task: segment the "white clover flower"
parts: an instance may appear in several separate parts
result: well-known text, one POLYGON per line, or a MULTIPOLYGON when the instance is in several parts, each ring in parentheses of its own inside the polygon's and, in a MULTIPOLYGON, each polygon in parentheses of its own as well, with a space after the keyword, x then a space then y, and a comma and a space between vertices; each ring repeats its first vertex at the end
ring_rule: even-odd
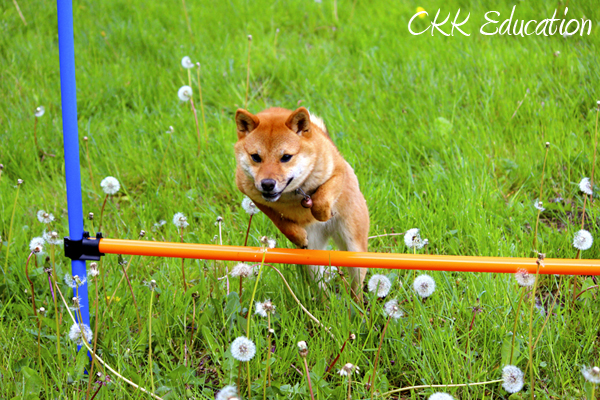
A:
POLYGON ((250 215, 254 215, 260 212, 260 211, 255 204, 250 198, 246 197, 242 200, 242 208, 250 215))
POLYGON ((404 237, 405 243, 409 248, 421 249, 428 243, 428 239, 421 239, 420 232, 418 228, 412 228, 407 231, 404 237))
POLYGON ((340 369, 339 374, 342 376, 349 376, 358 371, 359 369, 359 367, 350 363, 347 363, 340 369))
POLYGON ((508 365, 503 368, 502 375, 503 383, 502 385, 505 390, 510 393, 515 393, 519 391, 523 388, 524 384, 523 377, 523 372, 517 367, 512 365, 508 365))
POLYGON ((71 326, 69 334, 69 338, 73 341, 78 345, 83 345, 83 340, 90 343, 93 338, 93 333, 89 326, 85 324, 82 324, 83 328, 83 334, 81 331, 80 325, 77 323, 75 323, 71 326))
POLYGON ((430 400, 454 400, 454 397, 446 393, 438 392, 433 394, 427 399, 430 400))
POLYGON ((59 235, 56 231, 52 231, 50 232, 44 231, 43 233, 43 237, 46 242, 52 245, 59 245, 63 243, 59 235))
POLYGON ((527 270, 523 269, 519 269, 515 274, 515 278, 518 284, 523 287, 531 287, 535 283, 535 279, 536 279, 535 275, 529 273, 527 270))
POLYGON ((276 307, 272 303, 270 300, 266 300, 263 302, 257 302, 255 306, 256 306, 255 314, 257 314, 263 317, 267 317, 268 312, 269 313, 274 313, 276 307))
POLYGON ((76 288, 82 286, 86 281, 86 277, 80 277, 77 275, 72 275, 68 273, 66 273, 64 277, 64 280, 65 284, 71 288, 76 288))
POLYGON ((256 352, 255 344, 251 340, 244 336, 240 336, 233 341, 231 345, 231 352, 234 358, 239 361, 246 362, 251 360, 254 356, 256 352))
POLYGON ((38 118, 43 116, 45 112, 45 107, 43 106, 38 106, 35 111, 35 116, 38 117, 38 118))
POLYGON ((184 228, 188 226, 190 224, 187 222, 187 218, 183 213, 179 212, 174 215, 173 220, 174 225, 178 228, 184 228))
POLYGON ((108 176, 102 180, 100 185, 105 193, 109 195, 113 195, 117 193, 119 191, 120 187, 119 181, 115 178, 111 176, 108 176))
POLYGON ((593 243, 593 238, 589 231, 583 229, 576 232, 576 233, 573 240, 573 246, 578 249, 581 250, 585 250, 590 249, 593 243))
POLYGON ((48 224, 55 220, 54 215, 43 210, 39 210, 37 213, 37 218, 41 223, 48 224))
POLYGON ((534 208, 535 208, 542 212, 545 211, 545 207, 544 209, 542 201, 535 200, 534 203, 534 208))
POLYGON ((600 368, 599 368, 595 366, 591 368, 585 367, 581 371, 585 379, 590 382, 595 384, 599 384, 600 382, 600 368))
POLYGON ((253 274, 254 270, 254 267, 248 264, 244 263, 237 263, 233 268, 230 274, 231 276, 236 277, 238 276, 243 277, 247 277, 253 274))
POLYGON ((368 290, 371 292, 376 292, 378 297, 381 298, 387 296, 391 288, 391 281, 384 275, 379 274, 375 274, 369 279, 368 286, 368 290))
POLYGON ((400 309, 397 298, 389 301, 384 305, 384 311, 385 315, 392 318, 397 319, 404 316, 404 312, 400 309))
POLYGON ((181 61, 182 66, 187 69, 190 69, 194 67, 194 63, 191 60, 189 56, 184 56, 181 61))
POLYGON ((588 195, 593 195, 593 191, 590 178, 586 177, 585 177, 580 181, 579 186, 580 190, 584 193, 588 195))
POLYGON ((218 392, 216 393, 215 400, 235 400, 240 399, 238 396, 236 387, 232 385, 227 385, 222 389, 218 392))
POLYGON ((413 287, 417 294, 423 298, 426 298, 432 295, 435 290, 436 286, 434 279, 430 275, 424 274, 419 276, 414 280, 413 287))
POLYGON ((43 246, 45 242, 43 238, 44 237, 34 237, 30 242, 29 247, 31 252, 39 254, 39 253, 43 253, 43 246))
POLYGON ((191 87, 186 85, 183 85, 178 91, 178 96, 181 101, 188 101, 192 98, 193 92, 191 87))

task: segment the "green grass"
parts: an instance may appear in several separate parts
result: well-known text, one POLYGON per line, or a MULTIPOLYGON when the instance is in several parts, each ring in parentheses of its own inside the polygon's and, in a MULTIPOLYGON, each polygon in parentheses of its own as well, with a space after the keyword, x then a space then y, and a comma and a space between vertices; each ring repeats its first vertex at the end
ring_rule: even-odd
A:
MULTIPOLYGON (((372 235, 420 228, 430 254, 533 257, 534 201, 539 195, 545 141, 550 141, 537 250, 553 258, 575 258, 572 236, 579 228, 583 199, 577 183, 592 172, 596 100, 600 100, 600 15, 594 1, 571 2, 568 16, 593 20, 592 34, 583 38, 483 36, 478 33, 485 12, 495 8, 507 19, 513 4, 503 1, 487 9, 478 2, 364 2, 338 1, 338 21, 334 18, 333 1, 276 1, 186 2, 193 34, 189 34, 181 2, 105 1, 74 3, 79 135, 87 136, 94 184, 90 181, 84 141, 81 146, 84 213, 96 213, 95 228, 103 199, 99 181, 111 174, 121 181, 121 191, 107 203, 103 231, 106 237, 136 239, 141 228, 148 232, 144 240, 180 240, 171 220, 176 211, 187 214, 190 224, 183 237, 186 242, 210 244, 217 233, 216 216, 223 216, 223 244, 242 245, 249 217, 240 207, 242 197, 234 184, 235 109, 244 106, 248 34, 253 34, 249 110, 255 113, 271 105, 294 109, 301 104, 325 119, 337 147, 355 169, 370 210, 372 235), (180 61, 185 54, 202 64, 202 86, 210 142, 198 158, 195 125, 189 106, 178 101, 176 90, 188 80, 180 61), (430 11, 472 13, 467 28, 471 37, 410 36, 406 26, 418 5, 430 11), (169 221, 159 230, 152 227, 161 219, 169 221), (165 131, 174 126, 172 140, 165 131)), ((30 269, 38 305, 48 310, 42 320, 41 345, 43 372, 37 362, 37 320, 31 315, 30 292, 24 271, 29 241, 45 229, 35 216, 40 208, 55 214, 54 231, 68 235, 62 140, 56 9, 54 1, 18 2, 29 25, 24 26, 11 1, 0 4, 0 162, 5 166, 0 179, 0 372, 0 398, 85 398, 86 384, 73 342, 66 336, 71 323, 64 307, 54 310, 41 255, 30 269), (41 104, 47 108, 36 129, 41 149, 56 156, 40 161, 33 140, 34 109, 41 104), (54 315, 61 314, 63 371, 57 367, 54 315), (8 259, 6 254, 17 179, 23 179, 16 207, 8 259)), ((214 398, 214 390, 237 382, 238 366, 228 350, 232 339, 245 333, 246 319, 239 316, 238 279, 231 278, 231 296, 226 297, 224 281, 215 281, 215 272, 233 263, 186 261, 186 279, 194 288, 182 294, 180 260, 134 257, 129 273, 144 328, 140 333, 127 284, 120 285, 116 300, 101 321, 98 342, 101 356, 123 375, 149 389, 148 350, 148 310, 151 292, 143 283, 155 279, 161 294, 153 304, 152 345, 155 386, 163 398, 214 398), (193 293, 197 291, 194 347, 185 364, 184 343, 191 336, 193 293)), ((395 281, 392 296, 405 301, 406 316, 388 327, 376 375, 379 392, 410 385, 462 383, 499 379, 503 365, 501 344, 509 338, 519 293, 512 275, 431 272, 438 289, 426 303, 414 302, 413 271, 372 271, 388 273, 395 281), (484 308, 469 331, 475 305, 484 308)), ((276 306, 271 398, 309 398, 296 343, 307 340, 313 385, 318 399, 345 399, 346 381, 334 372, 347 362, 359 365, 361 374, 352 378, 353 398, 369 398, 367 386, 383 326, 382 302, 366 295, 367 321, 358 316, 339 278, 321 303, 316 285, 305 282, 295 264, 280 267, 298 298, 335 335, 335 341, 301 311, 275 272, 265 267, 255 300, 271 299, 276 306), (322 375, 351 331, 358 336, 343 352, 332 376, 322 375)), ((596 284, 590 277, 546 277, 540 282, 546 310, 558 294, 558 302, 540 340, 533 359, 537 398, 582 399, 588 389, 580 372, 582 366, 598 364, 598 300, 595 288, 571 302, 572 281, 585 288, 596 284)), ((266 320, 253 316, 250 336, 257 344, 257 355, 250 363, 254 397, 261 398, 266 356, 266 320)), ((509 399, 499 383, 447 390, 458 399, 509 399)), ((253 219, 249 244, 256 245, 263 234, 277 238, 278 247, 292 246, 261 213, 253 219)), ((521 3, 516 7, 519 19, 551 17, 557 2, 521 3)), ((102 388, 96 398, 148 398, 114 377, 112 384, 102 388)), ((528 361, 527 334, 530 299, 525 298, 518 333, 522 340, 516 364, 524 371, 528 361)), ((108 296, 122 276, 117 256, 107 255, 101 264, 108 296)), ((370 251, 408 253, 400 237, 371 240, 370 251)), ((586 227, 597 240, 598 200, 587 211, 586 227)), ((56 268, 59 279, 69 270, 70 264, 59 249, 56 268)), ((255 281, 246 279, 241 303, 247 308, 255 281)), ((403 399, 426 399, 432 388, 403 393, 403 399)), ((597 243, 581 257, 598 259, 597 243)), ((534 334, 541 330, 544 317, 536 312, 534 334)), ((245 371, 240 385, 246 399, 245 371)), ((421 31, 429 19, 416 21, 421 31)), ((199 104, 194 71, 195 103, 199 104)), ((527 383, 522 398, 529 398, 527 383)), ((100 302, 100 315, 108 308, 100 302)))

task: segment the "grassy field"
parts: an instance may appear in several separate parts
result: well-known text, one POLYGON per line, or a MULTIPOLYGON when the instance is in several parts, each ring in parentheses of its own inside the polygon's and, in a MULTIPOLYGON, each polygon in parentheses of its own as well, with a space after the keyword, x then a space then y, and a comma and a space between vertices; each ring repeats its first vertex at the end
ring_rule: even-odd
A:
MULTIPOLYGON (((107 201, 102 228, 105 237, 135 239, 145 229, 145 241, 181 241, 172 215, 182 211, 190 222, 183 235, 184 242, 243 245, 248 219, 234 181, 235 110, 245 104, 249 33, 252 37, 248 110, 256 113, 267 107, 306 107, 324 119, 338 148, 355 170, 369 206, 372 236, 418 228, 430 244, 420 251, 432 254, 531 257, 539 251, 552 258, 576 258, 573 236, 581 227, 584 196, 577 183, 593 173, 596 103, 600 98, 600 13, 594 0, 570 2, 568 18, 590 18, 594 27, 590 36, 480 36, 485 12, 498 9, 504 21, 514 4, 503 0, 483 7, 480 2, 288 1, 160 2, 83 0, 74 3, 78 109, 84 213, 94 212, 94 221, 85 220, 85 230, 97 231, 104 196, 99 182, 108 175, 118 178, 122 189, 107 201), (176 91, 189 80, 180 60, 186 55, 201 63, 201 83, 208 141, 197 156, 198 137, 190 104, 179 101, 176 91), (472 13, 465 28, 472 36, 409 35, 406 24, 420 5, 431 15, 414 23, 422 31, 441 6, 440 15, 472 13), (544 180, 539 228, 534 239, 542 175, 544 180), (215 219, 223 217, 221 240, 215 219), (550 143, 544 169, 545 141, 550 143)), ((386 301, 397 298, 406 315, 386 327, 374 386, 381 399, 425 399, 439 389, 461 399, 532 399, 528 363, 532 361, 537 399, 592 399, 592 385, 581 376, 582 367, 598 365, 598 282, 590 277, 540 276, 534 304, 530 289, 520 289, 512 275, 500 274, 430 272, 438 287, 425 302, 412 291, 413 271, 378 271, 393 280, 392 292, 383 300, 365 291, 364 304, 353 304, 339 276, 324 294, 304 278, 298 265, 277 265, 301 303, 333 333, 333 338, 303 312, 274 269, 263 267, 254 302, 271 299, 276 306, 270 338, 266 319, 253 314, 247 334, 243 309, 249 307, 256 279, 245 279, 240 301, 238 279, 231 276, 229 296, 223 275, 234 263, 185 261, 187 292, 182 291, 181 260, 126 256, 131 290, 124 281, 119 257, 110 254, 102 259, 99 277, 89 279, 90 299, 99 296, 99 313, 91 303, 92 329, 98 324, 98 353, 120 374, 164 398, 214 399, 214 393, 227 384, 239 385, 242 398, 262 399, 270 339, 271 384, 266 389, 266 398, 310 399, 304 366, 295 344, 306 340, 312 387, 318 399, 371 398, 369 384, 386 319, 382 311, 386 301), (502 379, 516 315, 519 321, 513 363, 527 374, 521 394, 511 396, 500 383, 442 389, 424 388, 388 394, 396 388, 419 385, 474 383, 502 379), (252 394, 248 396, 248 372, 232 356, 229 345, 236 337, 248 334, 258 350, 248 366, 252 394), (351 381, 337 373, 348 362, 361 368, 351 381), (357 336, 345 346, 331 374, 324 374, 351 332, 357 336), (531 359, 528 349, 530 328, 539 340, 531 359), (155 279, 156 292, 147 286, 155 279)), ((45 245, 45 255, 34 255, 28 265, 37 305, 47 311, 34 317, 25 269, 31 239, 49 229, 68 236, 63 154, 56 9, 55 1, 19 2, 26 26, 10 0, 0 4, 0 162, 4 166, 0 179, 0 398, 86 398, 85 355, 67 335, 72 324, 64 305, 55 306, 44 269, 52 265, 53 246, 45 245), (55 215, 50 228, 37 220, 39 209, 55 215), (46 113, 36 121, 35 109, 42 104, 46 113)), ((150 398, 107 371, 111 382, 103 386, 93 381, 88 398, 150 398)), ((277 238, 277 247, 293 247, 264 214, 253 217, 248 245, 258 246, 261 235, 277 238)), ((519 2, 515 13, 521 20, 550 18, 560 2, 519 2)), ((401 235, 371 239, 370 251, 409 253, 401 235)), ((598 202, 587 199, 584 226, 598 239, 598 202)), ((56 246, 55 275, 59 281, 71 268, 61 246, 56 246)), ((204 133, 195 68, 192 82, 202 138, 204 133)), ((600 248, 596 243, 579 257, 597 260, 600 248)), ((71 297, 69 286, 60 282, 61 291, 71 297)))

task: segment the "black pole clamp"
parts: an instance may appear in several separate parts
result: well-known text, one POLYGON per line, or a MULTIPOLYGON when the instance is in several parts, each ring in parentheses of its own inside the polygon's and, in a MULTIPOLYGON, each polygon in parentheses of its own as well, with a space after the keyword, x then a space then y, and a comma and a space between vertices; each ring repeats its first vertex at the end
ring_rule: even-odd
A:
POLYGON ((103 233, 98 232, 95 238, 90 239, 89 232, 84 231, 82 240, 77 241, 71 240, 67 237, 64 238, 64 244, 65 256, 74 260, 80 260, 99 261, 101 256, 106 254, 99 252, 99 243, 103 233))

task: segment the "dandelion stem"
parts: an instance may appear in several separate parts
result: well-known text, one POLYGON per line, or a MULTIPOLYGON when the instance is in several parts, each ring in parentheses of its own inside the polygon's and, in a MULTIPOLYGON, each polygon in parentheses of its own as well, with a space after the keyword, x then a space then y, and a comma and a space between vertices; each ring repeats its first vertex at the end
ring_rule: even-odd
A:
POLYGON ((533 316, 536 300, 536 292, 539 280, 539 270, 541 263, 538 259, 537 264, 534 286, 533 285, 531 304, 530 310, 529 327, 529 352, 530 386, 531 400, 534 400, 534 388, 535 382, 533 368, 533 349, 534 351, 533 342, 533 316))
MULTIPOLYGON (((60 334, 60 325, 59 320, 58 307, 57 303, 56 296, 53 296, 55 317, 56 329, 56 336, 57 356, 59 363, 59 367, 62 372, 63 369, 60 342, 61 335, 60 334)), ((54 256, 54 245, 51 245, 51 250, 50 255, 51 253, 52 275, 52 280, 53 286, 57 286, 56 272, 54 256)), ((68 305, 67 308, 68 311, 68 305)))
MULTIPOLYGON (((98 330, 100 322, 99 321, 99 316, 98 309, 99 305, 98 290, 98 284, 97 279, 94 283, 95 291, 95 320, 94 333, 93 350, 92 354, 96 354, 97 344, 98 330)), ((91 384, 94 378, 94 368, 95 364, 93 362, 91 369, 89 377, 88 384, 86 392, 86 399, 88 398, 90 387, 91 389, 91 384)), ((96 395, 98 391, 97 390, 92 398, 96 395)))
POLYGON ((553 303, 551 307, 548 311, 546 317, 535 341, 533 346, 534 348, 535 349, 541 337, 543 331, 550 317, 551 316, 559 296, 558 295, 560 292, 560 285, 557 291, 557 294, 554 299, 553 303))
POLYGON ((192 40, 193 43, 193 35, 189 18, 186 5, 185 0, 182 0, 183 8, 186 21, 187 25, 191 40, 192 40))
POLYGON ((520 295, 518 304, 517 309, 515 315, 515 319, 513 327, 513 334, 511 340, 511 351, 509 361, 509 365, 513 365, 513 357, 515 340, 517 333, 517 326, 519 318, 519 314, 523 298, 524 298, 525 289, 523 287, 521 291, 520 290, 520 295))
POLYGON ((172 138, 173 131, 171 130, 169 130, 169 139, 167 145, 163 154, 163 158, 162 158, 159 170, 159 175, 158 182, 159 184, 162 176, 162 174, 163 168, 166 157, 167 154, 170 147, 171 142, 172 138))
MULTIPOLYGON (((549 145, 547 144, 543 163, 543 167, 540 186, 540 191, 538 199, 539 202, 542 202, 543 186, 545 170, 546 162, 548 154, 549 149, 549 145)), ((538 209, 538 214, 537 214, 535 231, 533 243, 533 247, 534 251, 538 251, 536 250, 537 242, 537 236, 539 221, 541 212, 542 211, 538 209)))
POLYGON ((286 286, 288 290, 297 303, 306 314, 314 321, 320 326, 335 340, 335 336, 315 317, 306 309, 298 299, 292 290, 282 274, 278 269, 273 266, 269 264, 266 265, 268 265, 274 270, 278 273, 281 278, 286 286))
POLYGON ((247 243, 249 235, 249 231, 250 229, 253 216, 253 214, 250 214, 250 218, 249 221, 245 238, 244 245, 245 246, 247 246, 247 243))
POLYGON ((39 148, 38 142, 37 139, 37 135, 36 131, 37 131, 38 118, 36 116, 35 118, 34 129, 33 133, 35 146, 38 154, 42 153, 41 152, 39 148))
POLYGON ((197 156, 201 155, 200 154, 201 142, 199 129, 199 125, 198 121, 197 112, 194 103, 193 98, 190 98, 191 105, 195 120, 195 124, 197 133, 198 143, 197 156))
POLYGON ((202 92, 200 76, 200 63, 197 63, 198 68, 197 71, 197 77, 199 89, 199 93, 201 109, 202 119, 203 123, 203 127, 205 139, 205 143, 208 147, 208 136, 206 122, 205 117, 205 113, 204 109, 202 92))
POLYGON ((94 182, 91 164, 89 155, 88 140, 84 140, 85 144, 86 153, 86 157, 88 165, 89 174, 90 176, 90 180, 93 188, 94 187, 95 189, 96 186, 94 182))
POLYGON ((345 348, 346 345, 349 338, 346 338, 340 350, 340 351, 336 357, 328 367, 323 375, 324 376, 326 376, 333 368, 336 364, 345 348))
MULTIPOLYGON (((136 298, 129 279, 125 266, 122 266, 124 276, 126 280, 131 293, 134 304, 137 319, 138 323, 138 332, 140 332, 141 334, 142 329, 141 325, 141 321, 140 317, 137 303, 136 298)), ((131 263, 131 259, 130 257, 130 261, 131 263)))
POLYGON ((310 376, 308 365, 306 358, 307 357, 303 357, 302 356, 305 369, 307 381, 309 389, 311 400, 312 400, 316 399, 314 397, 311 379, 310 376))
POLYGON ((152 307, 154 295, 154 291, 151 287, 151 295, 150 299, 148 323, 149 327, 149 351, 148 358, 149 368, 151 380, 151 387, 153 393, 155 391, 154 386, 153 372, 152 361, 152 307))
POLYGON ((459 384, 448 384, 426 385, 412 386, 396 389, 383 393, 382 396, 385 397, 391 394, 412 390, 418 389, 433 388, 439 388, 462 387, 466 387, 484 385, 498 383, 503 382, 503 379, 499 379, 497 380, 488 381, 482 382, 471 383, 459 384))
POLYGON ((246 109, 247 109, 248 99, 249 86, 250 72, 250 65, 251 45, 252 39, 250 35, 248 38, 248 49, 247 68, 247 72, 246 91, 244 107, 246 109))
POLYGON ((35 296, 34 287, 32 282, 30 279, 28 271, 28 265, 31 258, 35 253, 32 250, 26 260, 25 271, 26 277, 30 285, 31 291, 33 312, 34 316, 37 316, 37 313, 35 301, 35 296))
MULTIPOLYGON (((17 11, 25 26, 27 26, 27 22, 21 11, 19 6, 17 0, 13 0, 13 2, 17 11)), ((37 118, 36 119, 37 121, 37 118)))
POLYGON ((246 334, 249 338, 250 334, 250 324, 252 313, 252 308, 256 292, 262 273, 265 257, 266 257, 267 249, 264 249, 263 255, 260 266, 258 275, 256 280, 255 283, 250 302, 248 309, 247 327, 246 332, 246 334))
MULTIPOLYGON (((187 289, 187 285, 185 276, 184 263, 184 258, 182 258, 181 261, 181 266, 183 285, 184 293, 186 293, 187 289)), ((184 242, 183 237, 183 227, 181 227, 180 230, 180 238, 182 244, 184 242)))
POLYGON ((385 325, 381 335, 380 341, 374 365, 373 370, 372 376, 370 382, 370 398, 373 399, 373 395, 375 384, 375 375, 379 359, 381 349, 386 331, 390 321, 392 317, 391 313, 385 325))
POLYGON ((4 272, 4 281, 6 284, 6 277, 8 273, 8 268, 9 252, 12 236, 12 230, 14 218, 15 213, 17 204, 18 197, 21 184, 17 184, 17 189, 14 202, 13 209, 10 222, 8 235, 6 253, 5 264, 3 274, 4 272))
MULTIPOLYGON (((163 400, 163 399, 151 392, 127 379, 112 368, 99 356, 97 354, 93 353, 93 356, 105 367, 116 376, 135 388, 143 392, 148 394, 154 398, 158 400, 163 400)), ((56 290, 60 296, 62 301, 65 306, 68 313, 73 323, 77 323, 73 315, 70 310, 66 301, 57 283, 55 283, 56 290)), ((83 344, 89 352, 93 352, 89 345, 86 340, 82 340, 83 344)))
POLYGON ((102 230, 103 214, 107 200, 109 196, 107 193, 106 195, 101 208, 100 218, 98 232, 101 232, 102 230))

